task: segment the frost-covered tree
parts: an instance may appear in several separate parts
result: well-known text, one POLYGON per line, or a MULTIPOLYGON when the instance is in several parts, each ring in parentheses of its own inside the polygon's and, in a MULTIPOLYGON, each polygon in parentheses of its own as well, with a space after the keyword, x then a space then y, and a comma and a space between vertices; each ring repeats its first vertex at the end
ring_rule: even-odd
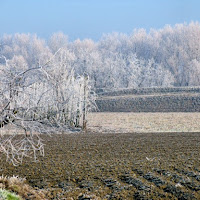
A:
POLYGON ((39 38, 35 35, 27 34, 23 34, 5 35, 0 38, 0 63, 5 64, 4 56, 9 60, 18 59, 30 68, 44 64, 46 60, 50 59, 57 50, 61 48, 63 50, 59 52, 54 64, 60 65, 64 65, 68 71, 74 70, 76 76, 86 73, 90 76, 93 88, 101 88, 103 87, 112 88, 143 87, 158 86, 187 86, 198 85, 198 64, 200 61, 200 24, 197 22, 192 22, 189 24, 178 24, 174 26, 166 26, 162 29, 158 30, 153 29, 148 32, 143 29, 134 30, 130 35, 119 33, 112 33, 103 35, 101 39, 96 42, 90 39, 86 39, 82 40, 78 39, 72 42, 68 42, 68 37, 62 33, 56 33, 51 36, 47 42, 39 38), (162 75, 167 74, 166 77, 162 75))
POLYGON ((52 58, 52 54, 49 49, 44 40, 39 38, 35 35, 27 34, 21 34, 17 33, 13 35, 5 35, 0 39, 1 49, 1 56, 5 56, 7 59, 11 59, 15 56, 22 56, 28 64, 29 68, 44 64, 51 56, 52 58))
POLYGON ((68 45, 68 38, 64 33, 60 32, 56 33, 54 33, 50 38, 48 41, 48 46, 52 52, 54 54, 59 48, 66 49, 68 45))
POLYGON ((80 128, 85 128, 87 123, 87 112, 91 109, 95 108, 95 97, 91 92, 91 88, 89 85, 89 78, 86 74, 83 76, 76 76, 73 70, 69 71, 66 67, 69 61, 57 58, 57 53, 60 58, 59 50, 53 57, 44 64, 33 68, 28 68, 23 59, 14 56, 11 60, 4 58, 4 64, 0 64, 0 138, 0 152, 6 154, 7 160, 12 162, 14 165, 21 163, 24 157, 31 156, 36 160, 38 153, 44 154, 44 144, 40 138, 40 134, 46 134, 66 132, 74 129, 75 127, 80 128), (8 129, 12 129, 12 133, 10 136, 4 135, 8 129), (15 137, 21 134, 21 137, 15 137))

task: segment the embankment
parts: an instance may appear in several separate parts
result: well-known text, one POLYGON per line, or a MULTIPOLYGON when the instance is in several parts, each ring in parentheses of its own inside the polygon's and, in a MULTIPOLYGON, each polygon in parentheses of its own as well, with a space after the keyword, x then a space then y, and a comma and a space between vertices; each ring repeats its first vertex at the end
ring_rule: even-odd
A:
POLYGON ((131 89, 127 89, 115 91, 105 92, 99 92, 99 95, 96 101, 98 107, 98 111, 103 112, 200 112, 200 87, 180 87, 178 88, 153 88, 131 89))

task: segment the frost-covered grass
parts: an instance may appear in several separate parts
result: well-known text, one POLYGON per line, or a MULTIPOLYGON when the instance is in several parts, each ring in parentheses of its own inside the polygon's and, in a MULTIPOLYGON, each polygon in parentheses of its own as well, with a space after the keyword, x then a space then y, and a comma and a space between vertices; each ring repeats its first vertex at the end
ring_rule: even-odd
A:
MULTIPOLYGON (((26 179, 22 178, 19 177, 15 175, 11 176, 5 176, 1 175, 0 178, 0 200, 21 200, 25 199, 30 200, 34 199, 35 200, 42 200, 46 199, 45 196, 44 191, 39 190, 34 188, 27 184, 26 179)), ((1 163, 1 165, 2 167, 5 163, 5 161, 1 163)))
POLYGON ((93 131, 102 132, 116 132, 120 133, 139 132, 200 132, 200 113, 196 112, 197 113, 137 113, 129 112, 125 113, 121 112, 120 113, 116 112, 100 112, 98 113, 90 113, 88 117, 88 128, 93 131))

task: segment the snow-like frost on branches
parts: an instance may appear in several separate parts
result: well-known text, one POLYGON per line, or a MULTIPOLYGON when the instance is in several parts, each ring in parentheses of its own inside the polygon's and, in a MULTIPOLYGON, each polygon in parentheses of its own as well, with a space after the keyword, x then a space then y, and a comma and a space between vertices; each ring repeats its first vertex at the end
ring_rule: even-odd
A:
POLYGON ((55 59, 57 51, 53 58, 52 58, 42 66, 30 68, 24 65, 22 69, 9 60, 5 58, 5 64, 0 66, 0 147, 0 151, 7 155, 7 160, 11 162, 15 165, 21 163, 24 157, 32 157, 36 162, 38 154, 44 155, 44 144, 40 136, 41 133, 46 134, 68 132, 75 129, 80 130, 85 127, 87 120, 87 112, 95 108, 95 95, 91 92, 91 88, 89 85, 89 77, 85 74, 82 76, 75 76, 74 70, 68 71, 64 65, 59 65, 55 59), (10 130, 10 135, 5 133, 10 130))

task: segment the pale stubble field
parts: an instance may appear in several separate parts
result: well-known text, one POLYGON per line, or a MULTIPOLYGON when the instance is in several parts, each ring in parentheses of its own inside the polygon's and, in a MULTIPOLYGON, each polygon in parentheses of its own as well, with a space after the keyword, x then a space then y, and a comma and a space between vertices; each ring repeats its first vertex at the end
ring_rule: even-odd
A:
POLYGON ((190 113, 183 112, 185 113, 144 113, 122 112, 93 112, 88 115, 88 127, 91 131, 108 133, 107 132, 125 133, 138 132, 152 132, 150 133, 157 132, 200 132, 200 113, 196 112, 190 113))

